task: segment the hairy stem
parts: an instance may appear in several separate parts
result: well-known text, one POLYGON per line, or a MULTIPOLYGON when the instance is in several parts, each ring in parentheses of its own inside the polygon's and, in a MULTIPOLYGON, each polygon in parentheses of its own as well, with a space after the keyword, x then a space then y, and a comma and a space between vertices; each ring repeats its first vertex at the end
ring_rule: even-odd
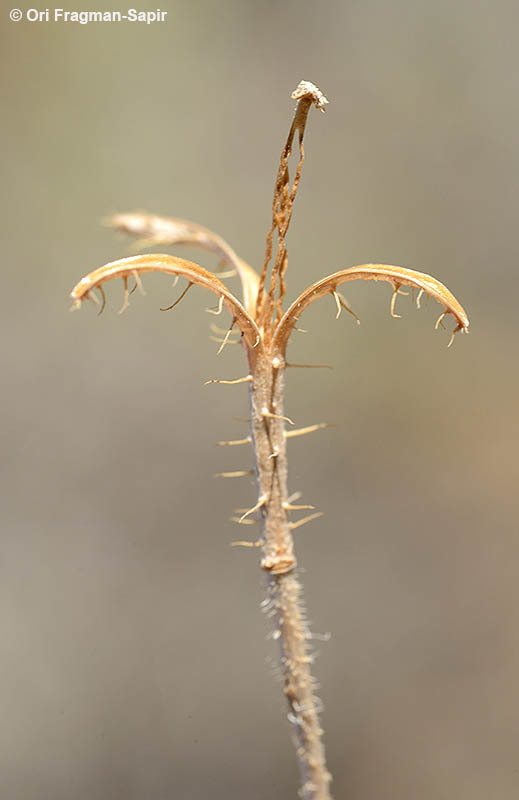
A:
POLYGON ((294 728, 296 749, 301 775, 301 796, 307 800, 331 800, 329 785, 331 777, 327 770, 318 711, 318 701, 314 693, 315 683, 310 670, 312 659, 308 645, 309 635, 302 598, 302 587, 295 573, 296 561, 288 511, 286 438, 283 410, 284 364, 266 348, 251 365, 251 430, 258 490, 258 503, 262 526, 263 556, 261 564, 268 576, 268 611, 274 622, 274 636, 279 642, 285 695, 289 710, 288 718, 294 728))

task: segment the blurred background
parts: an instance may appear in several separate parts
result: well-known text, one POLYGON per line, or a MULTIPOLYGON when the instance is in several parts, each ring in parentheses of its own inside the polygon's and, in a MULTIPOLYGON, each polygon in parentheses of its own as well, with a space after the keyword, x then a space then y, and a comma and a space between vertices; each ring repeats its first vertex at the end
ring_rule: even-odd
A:
MULTIPOLYGON (((278 158, 295 106, 289 95, 302 77, 316 83, 331 101, 325 116, 311 111, 305 142, 307 159, 289 238, 288 298, 331 271, 368 261, 398 264, 433 273, 457 295, 471 317, 471 333, 447 351, 448 332, 433 330, 440 307, 398 298, 399 321, 389 318, 390 288, 385 284, 349 284, 345 295, 363 322, 359 327, 327 297, 306 312, 289 352, 290 360, 333 364, 334 371, 290 371, 286 411, 300 426, 327 420, 336 427, 290 442, 290 487, 326 514, 297 533, 297 548, 312 629, 333 635, 328 643, 316 642, 328 757, 336 800, 516 799, 519 789, 519 600, 517 352, 519 141, 518 4, 510 2, 375 0, 312 2, 165 1, 166 21, 154 24, 10 23, 6 4, 1 21, 3 274, 2 281, 2 526, 0 572, 0 768, 4 800, 147 800, 296 797, 297 773, 267 619, 259 610, 265 592, 258 552, 228 547, 251 532, 229 521, 233 508, 252 505, 256 492, 250 479, 213 480, 213 473, 251 467, 248 448, 216 448, 215 441, 246 436, 247 388, 203 385, 204 379, 244 375, 243 351, 208 341, 212 296, 197 289, 168 315, 157 312, 179 295, 167 277, 149 278, 121 317, 121 283, 107 286, 107 311, 97 319, 93 305, 69 315, 69 291, 83 273, 132 251, 130 242, 101 226, 108 213, 142 209, 196 221, 220 233, 250 264, 261 265, 278 158)), ((216 259, 193 250, 176 250, 212 269, 216 259)))

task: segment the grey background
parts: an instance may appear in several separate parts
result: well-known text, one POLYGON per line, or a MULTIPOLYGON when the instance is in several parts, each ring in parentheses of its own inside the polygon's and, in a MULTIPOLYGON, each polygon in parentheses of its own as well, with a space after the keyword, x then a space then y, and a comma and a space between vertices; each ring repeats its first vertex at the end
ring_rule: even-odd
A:
POLYGON ((316 82, 331 100, 326 116, 312 112, 306 139, 307 160, 289 239, 289 297, 330 271, 371 261, 400 264, 433 273, 456 293, 472 318, 472 331, 447 350, 448 334, 432 330, 438 311, 433 302, 418 313, 407 297, 398 301, 403 320, 390 320, 387 285, 353 284, 346 295, 363 321, 358 328, 347 315, 335 322, 333 300, 325 299, 309 310, 289 352, 292 360, 333 363, 334 371, 291 371, 286 412, 301 425, 327 420, 336 427, 290 443, 290 484, 326 515, 296 535, 312 630, 333 633, 316 663, 336 799, 513 800, 519 791, 517 443, 517 216, 519 152, 517 5, 511 2, 407 2, 164 2, 168 21, 153 26, 11 23, 4 3, 1 26, 3 263, 1 300, 2 442, 0 588, 0 773, 4 800, 145 800, 294 797, 297 777, 269 630, 258 606, 264 593, 257 552, 229 548, 229 542, 250 532, 228 521, 233 509, 255 499, 250 481, 213 481, 213 472, 250 466, 248 449, 217 449, 215 440, 245 436, 246 387, 202 386, 203 379, 243 375, 243 354, 230 346, 216 359, 216 343, 208 341, 210 295, 193 290, 171 315, 157 310, 176 296, 166 278, 147 279, 148 297, 133 296, 130 310, 120 317, 121 286, 108 286, 108 310, 99 320, 91 306, 69 315, 67 294, 83 273, 130 252, 129 243, 98 224, 107 213, 140 209, 192 219, 218 231, 253 265, 261 264, 277 162, 294 106, 288 95, 302 77, 316 82))

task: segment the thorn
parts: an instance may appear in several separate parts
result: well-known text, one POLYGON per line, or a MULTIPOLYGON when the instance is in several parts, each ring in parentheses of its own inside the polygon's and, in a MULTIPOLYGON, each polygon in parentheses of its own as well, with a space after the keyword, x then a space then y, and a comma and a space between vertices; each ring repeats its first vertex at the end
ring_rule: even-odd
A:
MULTIPOLYGON (((212 341, 219 343, 223 343, 224 341, 222 338, 213 336, 208 336, 209 340, 212 341)), ((234 340, 231 339, 226 342, 226 344, 235 345, 240 344, 240 339, 234 340)))
POLYGON ((232 331, 232 329, 236 321, 236 317, 233 317, 231 323, 230 327, 227 332, 225 336, 217 353, 218 356, 222 351, 227 343, 232 331))
POLYGON ((354 317, 358 325, 360 325, 360 319, 347 303, 345 299, 340 293, 336 292, 337 295, 339 299, 341 307, 354 317))
POLYGON ((234 547, 238 546, 251 548, 263 546, 264 542, 263 540, 258 540, 253 542, 247 541, 234 541, 230 543, 230 547, 234 547))
POLYGON ((241 523, 249 516, 257 511, 266 503, 268 499, 268 495, 261 495, 256 504, 251 508, 245 511, 240 518, 239 521, 241 523))
POLYGON ((82 300, 78 298, 75 298, 69 310, 70 312, 74 312, 80 309, 82 304, 82 300))
POLYGON ((457 333, 463 330, 463 328, 458 324, 453 330, 448 344, 447 346, 449 349, 452 345, 454 341, 454 339, 457 333))
POLYGON ((394 318, 401 318, 401 315, 395 314, 395 306, 397 297, 399 293, 399 284, 394 284, 394 288, 393 293, 391 300, 390 307, 390 316, 394 318))
POLYGON ((229 472, 225 472, 219 473, 214 474, 214 478, 231 478, 248 476, 254 474, 253 470, 229 472))
POLYGON ((288 417, 282 415, 278 415, 271 412, 269 412, 267 408, 263 408, 261 412, 261 413, 263 417, 276 419, 283 420, 287 422, 292 425, 296 424, 288 417))
POLYGON ((297 491, 291 495, 287 498, 287 502, 290 503, 302 497, 302 493, 301 491, 297 491))
POLYGON ((186 288, 181 294, 177 300, 171 305, 169 307, 161 308, 159 309, 162 311, 168 311, 174 308, 185 296, 193 284, 189 282, 186 288))
POLYGON ((218 446, 232 446, 246 444, 250 443, 251 440, 249 436, 248 437, 241 439, 237 440, 223 441, 216 442, 218 446))
POLYGON ((119 315, 123 313, 127 309, 129 305, 128 277, 124 275, 122 278, 124 286, 124 295, 123 304, 121 308, 118 312, 119 315))
POLYGON ((294 326, 294 330, 298 332, 304 333, 308 333, 309 331, 305 329, 302 329, 298 327, 294 326))
POLYGON ((287 501, 282 504, 284 509, 287 510, 311 510, 315 509, 315 506, 302 504, 303 505, 293 505, 289 503, 287 501))
POLYGON ((279 452, 277 448, 278 447, 275 447, 273 452, 267 457, 270 459, 276 458, 279 456, 279 452))
POLYGON ((92 302, 97 306, 99 307, 100 303, 99 298, 95 295, 91 295, 89 291, 86 295, 86 298, 92 302))
POLYGON ((251 374, 241 378, 231 380, 211 379, 204 382, 204 385, 215 384, 220 384, 231 385, 240 384, 246 382, 252 382, 252 378, 251 374))
POLYGON ((440 326, 444 329, 443 320, 444 318, 449 312, 450 314, 449 310, 445 310, 439 317, 436 322, 435 327, 435 331, 436 329, 437 331, 440 326))
POLYGON ((210 308, 206 308, 206 312, 207 312, 216 316, 222 314, 224 296, 222 294, 219 299, 219 301, 216 312, 214 309, 210 308))
POLYGON ((332 427, 331 423, 319 423, 313 425, 289 431, 285 431, 285 437, 287 438, 305 435, 328 427, 332 427))
POLYGON ((421 298, 423 295, 425 291, 424 289, 420 289, 419 293, 418 293, 416 301, 416 305, 418 309, 421 309, 421 298))
POLYGON ((96 287, 98 290, 100 294, 102 299, 102 303, 97 315, 100 316, 103 312, 104 309, 106 305, 106 297, 103 289, 101 285, 100 285, 96 287))
POLYGON ((240 518, 236 517, 230 517, 230 520, 238 524, 247 525, 254 525, 259 523, 259 520, 253 520, 247 519, 241 520, 240 518))
POLYGON ((172 288, 175 288, 177 285, 180 278, 179 274, 176 274, 173 281, 172 286, 172 288))
POLYGON ((314 640, 326 642, 330 641, 331 637, 331 633, 329 632, 324 633, 324 634, 308 632, 305 637, 309 640, 314 640))
POLYGON ((360 320, 358 316, 353 311, 349 306, 342 295, 334 288, 331 293, 332 293, 335 300, 337 307, 337 311, 336 318, 337 320, 340 316, 343 308, 351 315, 355 318, 358 324, 360 324, 360 320))
POLYGON ((340 316, 342 311, 342 307, 341 305, 339 296, 335 288, 332 292, 334 298, 337 306, 337 311, 336 318, 337 320, 340 316))
POLYGON ((289 523, 289 527, 293 530, 298 528, 307 523, 321 516, 323 516, 323 512, 317 512, 306 517, 293 523, 289 523))
POLYGON ((306 364, 290 363, 288 362, 284 365, 288 368, 311 368, 309 369, 320 368, 333 369, 333 365, 321 364, 306 364))
POLYGON ((132 274, 136 282, 136 287, 138 286, 140 292, 142 296, 146 296, 146 291, 145 291, 139 274, 136 270, 132 270, 132 274))
MULTIPOLYGON (((215 322, 211 322, 210 325, 210 330, 215 333, 219 334, 223 334, 227 333, 227 328, 220 328, 215 322)), ((233 334, 239 335, 239 331, 233 331, 233 334)))

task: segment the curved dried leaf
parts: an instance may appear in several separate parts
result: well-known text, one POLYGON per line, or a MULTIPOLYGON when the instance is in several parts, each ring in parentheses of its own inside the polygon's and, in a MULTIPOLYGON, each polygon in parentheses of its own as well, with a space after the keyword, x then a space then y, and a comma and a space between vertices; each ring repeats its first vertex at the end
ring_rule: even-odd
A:
POLYGON ((144 273, 153 272, 162 272, 186 278, 190 283, 198 285, 213 292, 220 298, 241 331, 248 347, 255 347, 259 340, 260 334, 255 323, 246 310, 219 279, 211 272, 190 261, 166 254, 149 254, 145 255, 134 256, 109 263, 95 270, 82 278, 72 291, 71 296, 75 302, 75 306, 79 307, 93 289, 101 287, 106 281, 116 278, 123 278, 125 285, 129 277, 138 277, 144 273))
POLYGON ((250 315, 254 318, 259 281, 259 277, 253 268, 240 258, 225 240, 216 234, 200 225, 189 221, 179 219, 162 217, 142 212, 116 214, 107 220, 107 224, 125 233, 139 237, 143 246, 162 245, 193 245, 216 254, 229 265, 236 270, 241 280, 243 296, 243 304, 250 315))
POLYGON ((430 275, 398 266, 374 264, 367 264, 350 268, 332 274, 308 287, 290 307, 284 315, 276 329, 274 340, 275 348, 284 353, 291 332, 295 325, 298 318, 313 301, 327 294, 333 294, 339 285, 345 282, 359 279, 364 280, 386 281, 392 284, 395 292, 402 286, 409 286, 424 292, 433 298, 445 308, 445 314, 451 314, 456 320, 455 332, 468 330, 469 321, 465 311, 458 301, 444 285, 430 275))

